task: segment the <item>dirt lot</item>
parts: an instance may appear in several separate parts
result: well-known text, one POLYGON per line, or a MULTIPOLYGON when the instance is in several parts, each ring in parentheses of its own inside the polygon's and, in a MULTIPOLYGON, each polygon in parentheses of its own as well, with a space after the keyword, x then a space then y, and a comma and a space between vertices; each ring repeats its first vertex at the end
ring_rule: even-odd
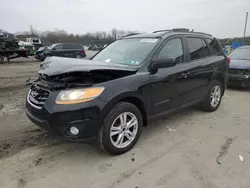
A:
POLYGON ((0 71, 0 170, 0 188, 43 188, 47 187, 56 188, 77 188, 81 187, 92 188, 113 188, 117 187, 128 188, 140 188, 171 187, 180 188, 184 187, 197 188, 246 188, 250 187, 250 92, 243 90, 227 90, 220 108, 214 113, 205 113, 195 108, 187 109, 183 111, 150 123, 144 130, 138 143, 132 151, 120 156, 110 156, 100 152, 95 144, 69 143, 56 139, 44 131, 39 129, 26 118, 24 110, 24 101, 28 88, 23 85, 30 76, 35 76, 39 66, 38 62, 29 61, 20 63, 0 64, 0 71), (240 161, 239 155, 243 157, 240 161))

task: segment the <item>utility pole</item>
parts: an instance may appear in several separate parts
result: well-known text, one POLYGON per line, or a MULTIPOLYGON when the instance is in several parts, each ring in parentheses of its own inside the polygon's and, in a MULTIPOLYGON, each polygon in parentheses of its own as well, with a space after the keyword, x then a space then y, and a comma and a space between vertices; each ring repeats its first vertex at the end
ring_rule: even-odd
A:
POLYGON ((244 31, 243 41, 243 45, 244 45, 246 32, 247 24, 248 16, 248 12, 246 12, 245 26, 244 31))

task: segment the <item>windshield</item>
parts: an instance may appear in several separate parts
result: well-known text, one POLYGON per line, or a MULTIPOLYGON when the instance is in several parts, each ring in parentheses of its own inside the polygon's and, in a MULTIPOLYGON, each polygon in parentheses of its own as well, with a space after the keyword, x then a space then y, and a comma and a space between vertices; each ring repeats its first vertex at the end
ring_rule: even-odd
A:
POLYGON ((235 50, 228 56, 232 59, 250 59, 250 48, 239 48, 235 50))
POLYGON ((145 58, 146 58, 156 45, 158 43, 159 39, 151 38, 141 38, 139 39, 130 39, 118 40, 108 46, 102 51, 93 58, 93 60, 102 61, 109 63, 112 63, 129 65, 133 66, 133 65, 137 66, 141 64, 145 58))
POLYGON ((50 50, 54 48, 57 44, 54 44, 48 47, 46 48, 50 50))

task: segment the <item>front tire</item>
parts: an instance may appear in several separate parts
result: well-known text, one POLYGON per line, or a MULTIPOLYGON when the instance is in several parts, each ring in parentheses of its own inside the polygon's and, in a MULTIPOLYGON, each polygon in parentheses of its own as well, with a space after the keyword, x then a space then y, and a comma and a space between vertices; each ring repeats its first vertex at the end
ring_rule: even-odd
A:
POLYGON ((121 102, 112 108, 110 112, 105 119, 103 124, 99 132, 98 136, 98 140, 100 148, 111 154, 121 154, 126 152, 130 150, 136 143, 139 138, 141 132, 142 124, 143 124, 142 115, 139 109, 134 105, 130 103, 125 102, 121 102))
POLYGON ((214 80, 210 85, 208 92, 206 97, 202 103, 202 105, 201 105, 203 110, 208 112, 212 112, 217 110, 220 105, 222 98, 223 90, 221 82, 214 80))

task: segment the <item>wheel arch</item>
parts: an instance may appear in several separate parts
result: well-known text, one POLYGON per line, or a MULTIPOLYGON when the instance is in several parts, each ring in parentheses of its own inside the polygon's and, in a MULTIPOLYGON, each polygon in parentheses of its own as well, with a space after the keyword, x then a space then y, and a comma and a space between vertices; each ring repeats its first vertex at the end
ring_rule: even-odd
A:
POLYGON ((215 80, 219 81, 222 85, 223 88, 221 89, 223 89, 222 94, 224 95, 226 88, 226 82, 224 78, 225 77, 224 74, 220 73, 219 73, 215 76, 215 80))
POLYGON ((146 126, 147 124, 147 108, 143 98, 137 94, 136 93, 132 93, 128 92, 129 93, 124 93, 117 96, 108 102, 108 103, 104 108, 104 116, 106 116, 112 108, 113 107, 120 102, 127 102, 132 104, 136 106, 140 111, 142 115, 143 121, 143 126, 146 126))
POLYGON ((77 52, 76 51, 75 56, 77 55, 81 55, 81 57, 83 57, 83 53, 79 52, 77 52))

